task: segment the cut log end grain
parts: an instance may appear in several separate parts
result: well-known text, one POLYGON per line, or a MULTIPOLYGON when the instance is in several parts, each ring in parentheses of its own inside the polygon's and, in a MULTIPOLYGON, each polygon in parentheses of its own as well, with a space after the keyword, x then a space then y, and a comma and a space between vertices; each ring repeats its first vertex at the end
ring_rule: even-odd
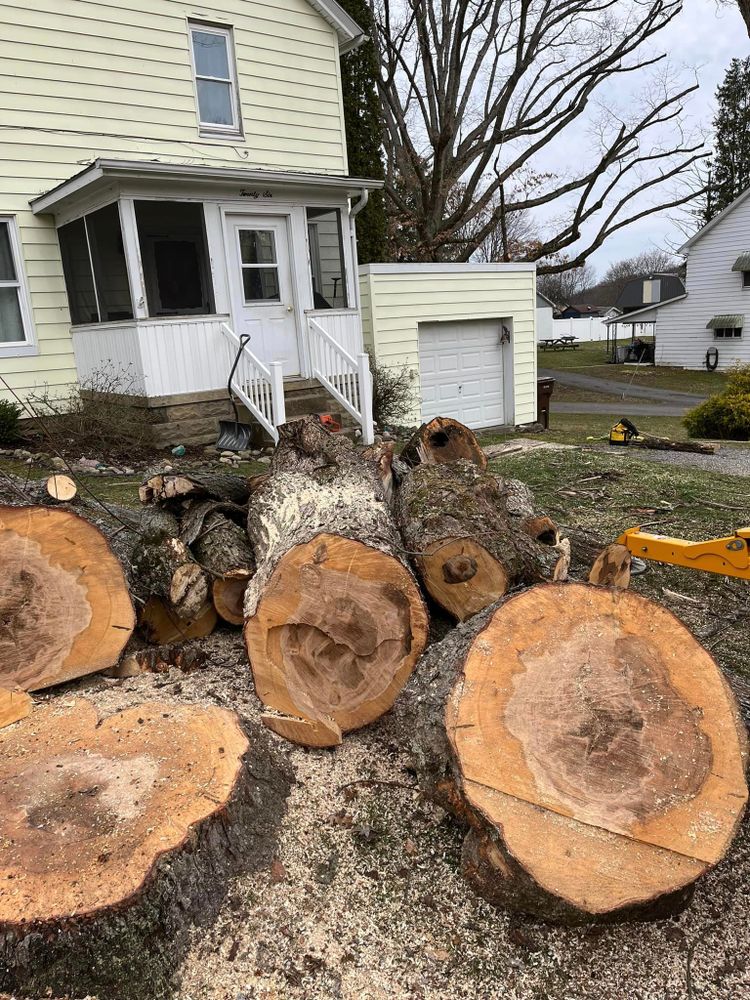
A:
POLYGON ((222 578, 214 580, 212 593, 214 606, 218 614, 224 621, 234 625, 242 625, 244 621, 244 597, 248 581, 248 574, 238 576, 222 578))
POLYGON ((0 507, 0 548, 4 567, 0 579, 0 620, 6 626, 0 630, 0 683, 33 691, 109 667, 117 661, 134 628, 134 612, 123 572, 104 535, 96 527, 70 511, 44 507, 0 507))
POLYGON ((409 465, 448 463, 463 459, 471 462, 481 469, 487 468, 487 458, 476 437, 470 429, 453 418, 437 417, 419 427, 401 452, 400 458, 409 465))
POLYGON ((629 586, 631 575, 631 554, 627 547, 621 544, 615 543, 606 547, 595 560, 589 573, 589 582, 600 586, 607 586, 622 590, 626 590, 629 586))
POLYGON ((147 641, 160 645, 165 645, 208 636, 212 633, 217 623, 217 613, 212 603, 208 602, 200 608, 193 619, 180 619, 164 601, 157 597, 151 597, 139 611, 138 620, 139 630, 147 641))
POLYGON ((748 798, 744 774, 747 741, 733 698, 712 658, 670 612, 632 593, 579 584, 549 584, 529 589, 501 605, 469 644, 445 707, 445 727, 458 778, 454 798, 472 819, 473 833, 465 848, 465 869, 479 890, 494 901, 560 920, 610 917, 684 898, 684 890, 726 855, 748 798))
POLYGON ((77 486, 73 479, 69 476, 62 474, 56 474, 49 477, 46 483, 46 489, 50 497, 54 500, 62 502, 68 502, 74 498, 77 494, 77 486))
MULTIPOLYGON (((428 624, 423 602, 410 572, 396 559, 355 540, 322 533, 310 541, 288 550, 278 563, 253 615, 245 623, 245 637, 258 695, 270 710, 331 728, 330 719, 341 733, 364 726, 389 710, 426 644, 428 624)), ((303 743, 307 728, 286 725, 286 737, 303 743)))
POLYGON ((30 924, 52 929, 56 924, 117 910, 134 903, 151 878, 159 857, 183 847, 189 841, 191 829, 221 811, 234 794, 242 776, 242 759, 249 746, 234 714, 217 708, 147 703, 100 721, 92 704, 79 698, 66 712, 53 705, 40 709, 19 726, 0 733, 0 797, 5 804, 0 819, 0 840, 4 845, 0 869, 0 924, 7 933, 27 934, 30 924))
POLYGON ((0 688, 0 729, 13 724, 25 718, 32 713, 33 701, 25 691, 0 688))
POLYGON ((477 541, 470 538, 454 538, 431 543, 419 559, 422 579, 428 592, 434 600, 460 621, 465 620, 501 598, 508 590, 511 584, 508 573, 493 555, 477 541))

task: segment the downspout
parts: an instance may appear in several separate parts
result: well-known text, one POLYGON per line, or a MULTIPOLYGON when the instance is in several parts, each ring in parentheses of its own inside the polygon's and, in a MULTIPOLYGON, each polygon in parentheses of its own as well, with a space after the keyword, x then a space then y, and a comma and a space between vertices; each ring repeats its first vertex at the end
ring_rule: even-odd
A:
POLYGON ((369 190, 363 187, 360 191, 360 197, 355 203, 350 205, 349 216, 349 220, 351 251, 351 257, 353 264, 353 282, 355 298, 355 307, 361 315, 361 307, 358 268, 358 260, 355 218, 365 207, 369 200, 369 190))

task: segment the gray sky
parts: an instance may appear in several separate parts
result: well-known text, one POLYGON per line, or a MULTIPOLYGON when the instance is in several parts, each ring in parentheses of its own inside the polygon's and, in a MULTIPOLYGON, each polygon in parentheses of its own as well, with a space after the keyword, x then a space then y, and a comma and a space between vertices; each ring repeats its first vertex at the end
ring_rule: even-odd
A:
MULTIPOLYGON (((714 114, 714 94, 732 58, 750 55, 750 43, 745 25, 735 5, 717 7, 715 0, 685 0, 683 13, 653 42, 654 46, 669 53, 672 64, 686 72, 695 71, 701 88, 692 96, 689 106, 689 114, 694 123, 709 126, 714 114)), ((589 259, 600 275, 611 261, 633 256, 644 249, 681 242, 679 230, 666 214, 656 213, 614 235, 589 259)))

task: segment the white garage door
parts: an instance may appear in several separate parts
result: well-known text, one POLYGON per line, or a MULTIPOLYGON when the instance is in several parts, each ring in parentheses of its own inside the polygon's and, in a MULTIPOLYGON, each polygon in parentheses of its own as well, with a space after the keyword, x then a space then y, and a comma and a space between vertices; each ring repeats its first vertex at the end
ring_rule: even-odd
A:
POLYGON ((505 423, 503 356, 503 348, 500 341, 502 327, 500 320, 470 320, 460 321, 419 323, 419 352, 423 422, 438 416, 452 417, 473 428, 486 427, 505 423))

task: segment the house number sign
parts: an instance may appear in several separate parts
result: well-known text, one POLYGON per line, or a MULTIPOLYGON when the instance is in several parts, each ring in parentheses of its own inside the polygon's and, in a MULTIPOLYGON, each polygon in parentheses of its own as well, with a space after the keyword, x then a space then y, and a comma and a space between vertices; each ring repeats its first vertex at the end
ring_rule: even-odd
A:
POLYGON ((256 199, 263 198, 267 198, 269 199, 273 197, 272 192, 268 190, 261 191, 248 189, 240 189, 240 196, 256 199))

